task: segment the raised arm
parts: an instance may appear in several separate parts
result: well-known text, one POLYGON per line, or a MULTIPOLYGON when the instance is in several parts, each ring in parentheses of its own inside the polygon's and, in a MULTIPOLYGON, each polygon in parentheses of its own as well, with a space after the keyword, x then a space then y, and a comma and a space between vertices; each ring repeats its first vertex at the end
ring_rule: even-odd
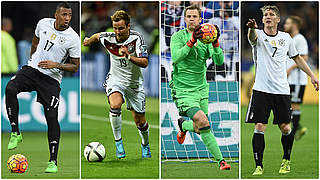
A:
POLYGON ((311 83, 312 83, 316 91, 320 90, 319 89, 319 82, 317 78, 311 70, 304 59, 299 55, 293 58, 293 59, 296 63, 298 67, 304 71, 305 73, 309 75, 311 79, 311 83))
POLYGON ((258 28, 257 24, 255 20, 256 19, 249 19, 247 25, 248 29, 249 27, 248 34, 248 38, 252 43, 256 42, 257 38, 257 34, 255 30, 256 29, 258 28))
POLYGON ((190 40, 186 43, 185 42, 183 38, 180 34, 175 34, 171 37, 170 46, 171 51, 172 59, 174 63, 177 63, 183 59, 187 56, 194 45, 197 41, 202 35, 204 33, 200 30, 201 28, 200 24, 199 26, 197 26, 193 32, 190 40))
POLYGON ((85 46, 89 46, 93 44, 94 43, 98 42, 99 40, 100 34, 102 33, 97 33, 93 35, 89 38, 87 37, 84 38, 83 45, 85 46))

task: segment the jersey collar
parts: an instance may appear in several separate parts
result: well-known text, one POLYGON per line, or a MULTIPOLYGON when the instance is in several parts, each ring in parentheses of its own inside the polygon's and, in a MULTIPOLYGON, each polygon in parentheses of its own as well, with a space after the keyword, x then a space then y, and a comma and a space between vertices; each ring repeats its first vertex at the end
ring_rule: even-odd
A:
POLYGON ((276 34, 275 35, 271 35, 267 34, 264 30, 264 29, 263 27, 263 31, 267 36, 272 37, 273 37, 277 36, 278 32, 278 28, 276 34))

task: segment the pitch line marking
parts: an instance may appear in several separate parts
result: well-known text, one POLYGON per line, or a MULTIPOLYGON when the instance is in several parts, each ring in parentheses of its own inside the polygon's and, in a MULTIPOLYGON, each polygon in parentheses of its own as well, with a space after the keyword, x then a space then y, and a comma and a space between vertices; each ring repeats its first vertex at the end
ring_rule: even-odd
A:
MULTIPOLYGON (((106 121, 110 123, 109 119, 108 117, 104 117, 92 115, 86 114, 82 114, 81 117, 86 118, 91 120, 102 121, 106 121)), ((132 125, 136 126, 136 124, 134 122, 122 119, 122 123, 128 125, 132 125)), ((149 126, 150 128, 159 129, 159 126, 153 125, 152 126, 149 122, 149 126)))

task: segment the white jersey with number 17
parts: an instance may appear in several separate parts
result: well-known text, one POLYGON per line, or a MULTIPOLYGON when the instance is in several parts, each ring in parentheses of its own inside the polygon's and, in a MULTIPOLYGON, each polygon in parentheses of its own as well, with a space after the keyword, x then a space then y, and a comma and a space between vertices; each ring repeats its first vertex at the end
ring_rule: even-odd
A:
POLYGON ((142 35, 136 31, 130 30, 130 34, 127 40, 123 42, 117 42, 115 32, 102 32, 99 38, 100 42, 110 54, 110 62, 111 66, 110 71, 108 75, 113 81, 119 83, 123 85, 128 86, 135 88, 143 84, 143 77, 139 66, 136 65, 130 61, 125 58, 123 54, 120 53, 121 46, 127 46, 130 55, 137 57, 148 57, 147 49, 142 35))
POLYGON ((66 30, 60 31, 54 28, 55 19, 51 18, 42 18, 38 23, 35 30, 35 36, 40 39, 36 50, 33 54, 31 58, 28 62, 28 66, 30 66, 51 77, 55 79, 60 83, 62 78, 62 71, 56 68, 51 69, 47 69, 39 68, 38 65, 39 62, 45 60, 49 60, 54 62, 63 63, 67 60, 68 57, 75 58, 80 58, 81 53, 80 50, 80 39, 78 34, 69 26, 66 30))
POLYGON ((290 58, 297 57, 298 53, 295 48, 293 40, 289 34, 284 32, 278 31, 276 35, 272 36, 268 35, 262 30, 256 29, 257 36, 257 40, 254 42, 249 41, 252 46, 253 56, 254 61, 256 69, 255 80, 253 88, 255 90, 273 94, 281 94, 290 95, 290 90, 289 85, 287 80, 286 65, 286 61, 290 58))

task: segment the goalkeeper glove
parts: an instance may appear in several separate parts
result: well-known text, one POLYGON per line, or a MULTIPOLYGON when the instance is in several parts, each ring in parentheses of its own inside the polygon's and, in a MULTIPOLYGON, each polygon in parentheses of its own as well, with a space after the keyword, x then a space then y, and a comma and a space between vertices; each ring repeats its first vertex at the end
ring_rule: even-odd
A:
POLYGON ((220 36, 220 30, 218 26, 216 25, 214 25, 217 31, 217 35, 216 39, 212 44, 214 48, 219 47, 219 40, 218 40, 220 36))
POLYGON ((191 49, 193 46, 197 41, 197 39, 201 38, 203 34, 203 32, 201 30, 201 26, 199 25, 197 25, 194 30, 192 34, 191 38, 187 43, 187 47, 188 45, 191 49))

